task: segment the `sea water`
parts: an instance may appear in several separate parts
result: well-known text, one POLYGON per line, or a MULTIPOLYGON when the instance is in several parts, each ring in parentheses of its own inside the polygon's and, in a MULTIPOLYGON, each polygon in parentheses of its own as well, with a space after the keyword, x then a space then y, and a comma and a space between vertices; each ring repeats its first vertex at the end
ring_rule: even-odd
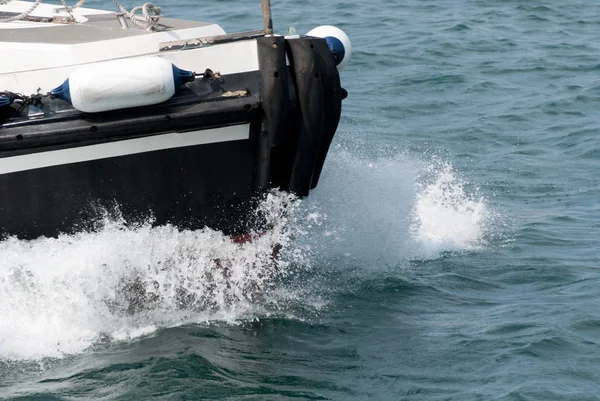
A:
MULTIPOLYGON (((302 201, 274 191, 260 207, 276 228, 256 242, 240 245, 212 230, 180 231, 173 227, 127 226, 112 218, 99 232, 26 241, 10 238, 0 243, 0 399, 25 400, 591 400, 600 399, 600 218, 598 169, 600 165, 600 3, 587 0, 534 2, 519 0, 304 1, 272 0, 275 31, 303 33, 320 24, 342 27, 353 40, 353 59, 341 76, 348 93, 341 122, 318 188, 302 201), (278 264, 272 261, 273 244, 282 245, 278 264)), ((165 15, 217 22, 229 32, 261 28, 259 1, 202 3, 170 0, 157 3, 165 15)), ((87 0, 87 6, 110 8, 111 3, 87 0)))

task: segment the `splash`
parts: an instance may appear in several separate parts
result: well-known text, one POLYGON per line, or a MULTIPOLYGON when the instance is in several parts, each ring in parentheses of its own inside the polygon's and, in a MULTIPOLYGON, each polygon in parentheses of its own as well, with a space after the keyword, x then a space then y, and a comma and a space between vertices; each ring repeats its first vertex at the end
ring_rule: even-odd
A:
POLYGON ((437 157, 416 158, 401 152, 382 156, 361 156, 359 152, 337 147, 330 156, 327 167, 328 173, 308 203, 318 203, 328 216, 318 241, 329 257, 337 253, 338 259, 351 260, 363 271, 368 267, 384 269, 412 260, 434 259, 444 252, 476 249, 484 244, 484 238, 492 220, 492 215, 483 197, 473 195, 466 189, 467 185, 453 169, 449 163, 441 163, 437 157))
POLYGON ((335 263, 348 263, 351 259, 364 266, 375 263, 392 264, 400 258, 405 258, 407 247, 412 246, 408 229, 411 219, 411 211, 414 201, 413 185, 417 178, 418 164, 402 155, 381 158, 363 157, 338 146, 328 158, 327 172, 316 190, 306 202, 311 205, 318 205, 326 214, 325 223, 311 235, 313 250, 320 249, 319 258, 336 258, 335 263))
POLYGON ((451 165, 432 163, 425 171, 426 175, 434 175, 433 183, 427 184, 417 183, 417 191, 413 213, 413 221, 411 225, 411 231, 415 239, 421 246, 423 256, 430 257, 444 251, 473 250, 482 245, 484 237, 491 215, 483 197, 475 197, 465 192, 465 184, 458 178, 451 165))
POLYGON ((34 360, 80 353, 99 343, 130 340, 153 333, 159 329, 194 323, 221 321, 232 323, 276 314, 296 318, 310 318, 326 308, 332 289, 355 285, 357 276, 371 277, 374 270, 382 274, 408 261, 438 258, 443 252, 475 249, 480 246, 492 220, 484 198, 472 195, 452 167, 435 159, 421 160, 402 153, 384 156, 360 156, 359 152, 336 147, 331 153, 320 184, 307 200, 300 201, 292 196, 276 192, 269 194, 256 210, 273 228, 249 243, 238 244, 220 233, 208 229, 193 231, 180 230, 171 226, 155 227, 145 224, 131 229, 113 214, 107 214, 103 228, 96 232, 27 241, 10 238, 0 243, 0 360, 34 360), (274 246, 282 247, 278 263, 272 260, 274 246))
POLYGON ((98 232, 25 241, 10 238, 0 243, 0 333, 0 359, 34 359, 79 353, 100 340, 116 341, 131 339, 154 332, 157 328, 213 320, 233 321, 255 316, 267 302, 277 277, 290 273, 286 270, 304 263, 302 250, 292 248, 291 236, 302 235, 294 230, 296 215, 300 202, 291 195, 273 193, 268 195, 258 210, 273 228, 249 243, 236 244, 228 237, 214 230, 180 231, 173 226, 153 227, 149 224, 127 229, 120 221, 109 222, 98 232), (273 262, 273 248, 282 247, 282 263, 273 262))

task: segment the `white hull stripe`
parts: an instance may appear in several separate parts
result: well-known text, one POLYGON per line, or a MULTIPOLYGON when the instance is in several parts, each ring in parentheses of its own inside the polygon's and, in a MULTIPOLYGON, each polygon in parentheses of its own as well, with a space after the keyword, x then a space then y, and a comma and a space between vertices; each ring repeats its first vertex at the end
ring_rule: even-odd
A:
POLYGON ((82 162, 167 149, 184 147, 221 142, 249 139, 249 124, 244 124, 227 127, 179 133, 172 133, 86 146, 10 157, 0 158, 0 175, 19 171, 23 171, 46 167, 82 162))

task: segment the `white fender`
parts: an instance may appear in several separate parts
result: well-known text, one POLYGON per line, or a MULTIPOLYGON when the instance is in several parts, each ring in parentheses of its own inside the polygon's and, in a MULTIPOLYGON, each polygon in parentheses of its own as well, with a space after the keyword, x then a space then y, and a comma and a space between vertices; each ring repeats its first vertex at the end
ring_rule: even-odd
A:
POLYGON ((331 52, 336 60, 338 71, 342 71, 348 63, 352 54, 352 46, 349 38, 344 31, 336 27, 327 25, 325 26, 320 26, 313 29, 305 35, 308 36, 323 38, 326 40, 331 52))

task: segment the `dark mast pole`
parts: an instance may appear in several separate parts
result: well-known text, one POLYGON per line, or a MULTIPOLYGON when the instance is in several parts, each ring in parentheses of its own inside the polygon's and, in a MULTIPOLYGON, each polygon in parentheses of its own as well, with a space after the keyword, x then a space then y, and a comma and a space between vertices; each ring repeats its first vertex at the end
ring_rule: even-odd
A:
POLYGON ((264 26, 265 35, 272 35, 273 33, 273 26, 271 8, 270 0, 261 0, 262 2, 262 10, 264 26))

